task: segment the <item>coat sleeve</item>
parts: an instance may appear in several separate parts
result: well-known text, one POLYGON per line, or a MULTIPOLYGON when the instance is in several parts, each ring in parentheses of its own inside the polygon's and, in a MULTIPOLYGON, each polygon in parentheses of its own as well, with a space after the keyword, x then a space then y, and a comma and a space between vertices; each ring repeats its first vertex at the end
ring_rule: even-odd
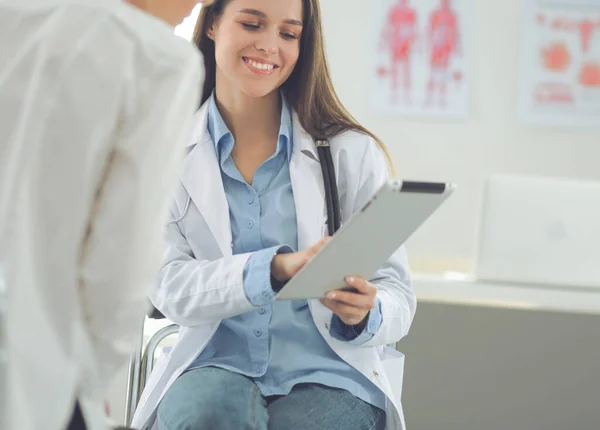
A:
POLYGON ((244 288, 244 269, 252 254, 240 254, 209 261, 201 255, 195 255, 177 222, 170 222, 167 228, 163 264, 156 285, 151 294, 151 302, 169 320, 179 325, 188 327, 215 322, 249 311, 254 308, 247 297, 244 288))
MULTIPOLYGON (((382 320, 379 328, 371 339, 361 345, 364 346, 381 346, 395 343, 407 335, 416 311, 416 296, 412 286, 410 271, 404 246, 401 246, 376 273, 371 282, 375 284, 378 290, 377 296, 381 304, 381 314, 382 320)), ((358 182, 356 195, 352 207, 353 212, 360 210, 380 187, 388 180, 390 176, 385 157, 382 151, 374 140, 369 139, 361 164, 360 178, 358 182)))

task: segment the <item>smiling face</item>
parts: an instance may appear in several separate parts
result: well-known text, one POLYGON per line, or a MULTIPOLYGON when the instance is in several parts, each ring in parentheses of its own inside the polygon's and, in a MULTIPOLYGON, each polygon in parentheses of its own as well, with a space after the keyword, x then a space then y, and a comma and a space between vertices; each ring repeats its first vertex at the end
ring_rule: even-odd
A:
POLYGON ((251 97, 264 97, 283 85, 295 68, 300 52, 300 40, 302 32, 302 0, 231 0, 209 30, 207 35, 215 42, 216 78, 219 87, 235 88, 251 97))

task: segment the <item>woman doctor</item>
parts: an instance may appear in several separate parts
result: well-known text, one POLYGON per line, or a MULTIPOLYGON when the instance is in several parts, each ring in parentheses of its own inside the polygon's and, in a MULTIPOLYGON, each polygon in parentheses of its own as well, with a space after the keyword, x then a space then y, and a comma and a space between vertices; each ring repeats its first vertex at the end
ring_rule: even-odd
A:
POLYGON ((387 152, 381 143, 348 114, 334 92, 325 60, 318 0, 220 0, 202 11, 194 38, 205 58, 206 79, 182 178, 173 203, 164 264, 151 301, 169 319, 181 326, 177 343, 167 359, 156 367, 138 406, 133 425, 145 429, 366 429, 404 429, 400 398, 403 360, 384 347, 406 336, 417 306, 403 248, 397 251, 371 281, 350 276, 346 282, 359 292, 332 291, 325 300, 274 301, 275 291, 298 271, 325 242, 326 224, 323 181, 313 138, 330 138, 344 220, 362 207, 388 176, 387 152))

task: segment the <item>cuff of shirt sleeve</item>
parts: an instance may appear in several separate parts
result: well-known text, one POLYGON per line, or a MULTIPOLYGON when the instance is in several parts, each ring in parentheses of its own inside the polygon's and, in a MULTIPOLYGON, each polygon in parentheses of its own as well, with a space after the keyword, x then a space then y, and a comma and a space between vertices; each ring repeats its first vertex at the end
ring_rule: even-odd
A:
POLYGON ((369 341, 377 332, 381 326, 382 320, 381 301, 377 296, 375 307, 370 311, 367 322, 360 333, 357 330, 355 326, 349 326, 342 322, 342 321, 337 315, 333 315, 330 327, 330 333, 332 337, 342 341, 357 345, 361 345, 369 341))
POLYGON ((258 307, 271 303, 275 299, 276 293, 273 287, 271 277, 271 264, 275 255, 282 253, 290 253, 295 251, 288 246, 283 246, 269 248, 253 253, 244 267, 243 275, 243 279, 245 294, 249 301, 253 306, 258 307))

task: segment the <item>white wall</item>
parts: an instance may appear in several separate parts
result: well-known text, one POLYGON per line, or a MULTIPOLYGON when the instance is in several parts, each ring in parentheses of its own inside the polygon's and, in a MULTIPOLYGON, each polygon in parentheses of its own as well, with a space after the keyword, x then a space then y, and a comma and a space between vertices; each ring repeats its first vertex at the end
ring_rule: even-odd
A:
POLYGON ((428 221, 409 241, 408 250, 414 270, 470 270, 474 256, 479 212, 484 180, 490 173, 512 173, 570 177, 600 180, 600 132, 563 130, 522 125, 517 120, 516 110, 518 66, 523 0, 470 0, 474 8, 473 40, 468 41, 471 53, 471 102, 470 117, 463 121, 426 120, 403 117, 378 118, 370 115, 367 106, 370 55, 375 46, 370 40, 372 20, 370 7, 376 0, 322 0, 325 36, 330 67, 337 90, 342 100, 355 117, 379 136, 390 147, 401 178, 452 181, 459 184, 459 190, 441 211, 428 221))

